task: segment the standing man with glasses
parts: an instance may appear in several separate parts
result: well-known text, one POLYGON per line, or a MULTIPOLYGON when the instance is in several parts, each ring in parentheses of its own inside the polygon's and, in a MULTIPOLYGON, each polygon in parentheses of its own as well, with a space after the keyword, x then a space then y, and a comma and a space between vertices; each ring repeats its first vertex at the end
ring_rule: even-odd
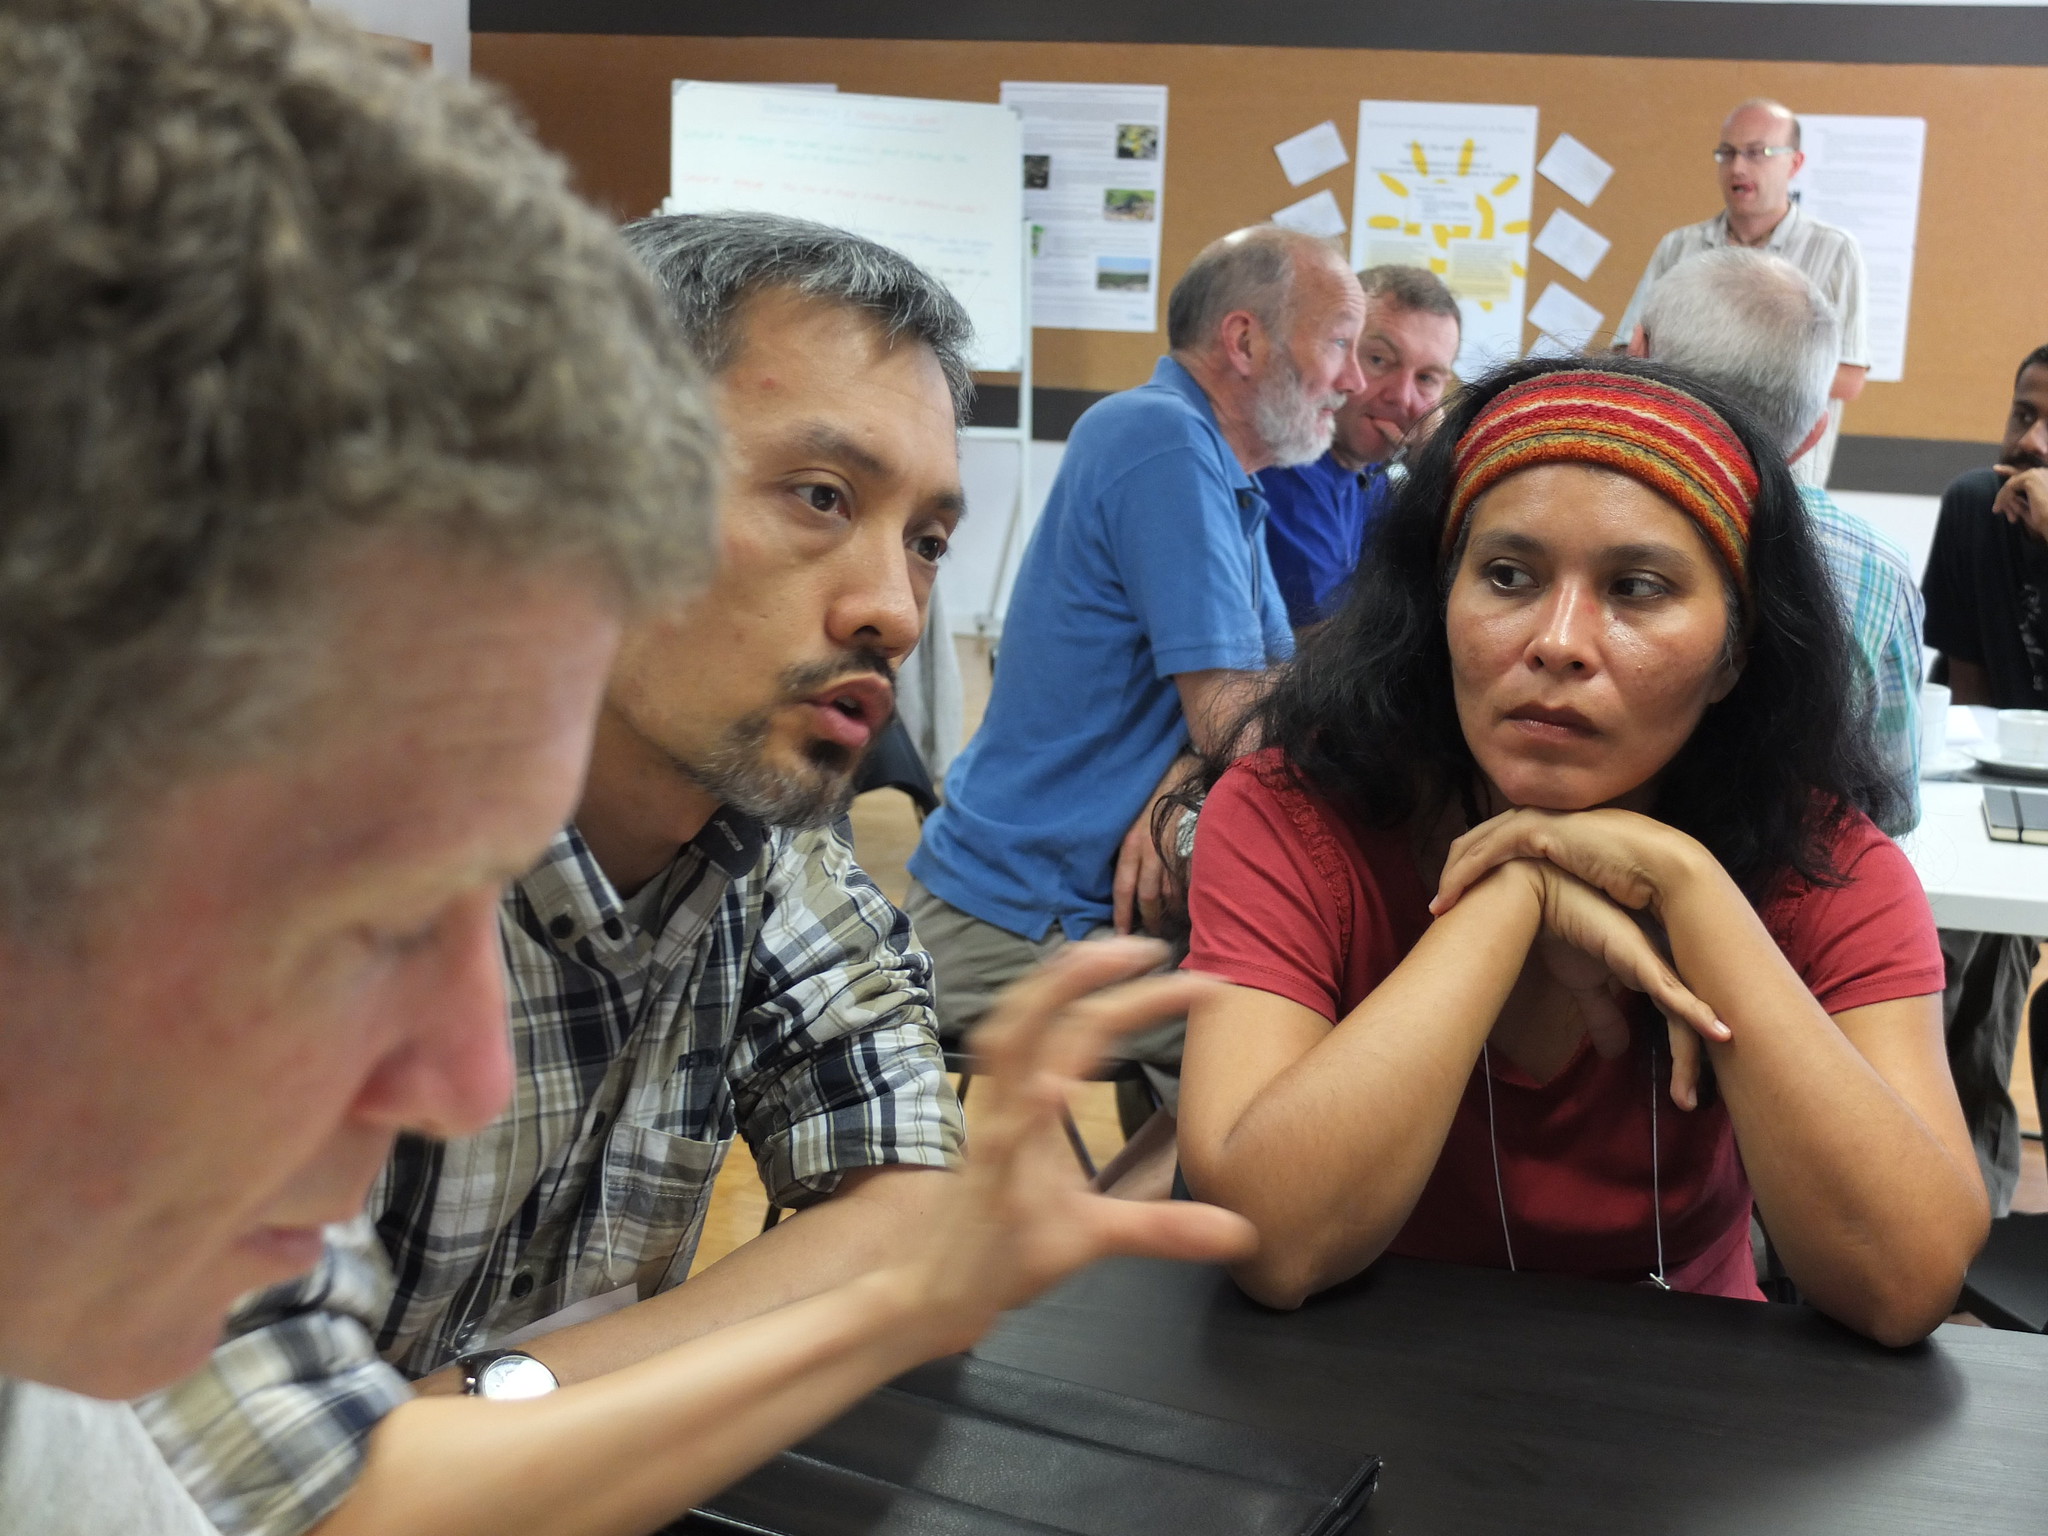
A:
POLYGON ((1712 151, 1725 208, 1712 218, 1668 232, 1660 241, 1617 328, 1613 345, 1626 349, 1638 327, 1647 297, 1659 278, 1689 255, 1730 246, 1762 249, 1792 262, 1817 283, 1834 308, 1841 332, 1840 356, 1830 391, 1826 423, 1813 442, 1790 462, 1792 473, 1802 484, 1826 485, 1845 404, 1861 395, 1870 364, 1865 315, 1867 281, 1860 247, 1851 233, 1803 214, 1790 187, 1804 163, 1798 118, 1780 102, 1759 98, 1739 104, 1722 124, 1720 140, 1712 151))

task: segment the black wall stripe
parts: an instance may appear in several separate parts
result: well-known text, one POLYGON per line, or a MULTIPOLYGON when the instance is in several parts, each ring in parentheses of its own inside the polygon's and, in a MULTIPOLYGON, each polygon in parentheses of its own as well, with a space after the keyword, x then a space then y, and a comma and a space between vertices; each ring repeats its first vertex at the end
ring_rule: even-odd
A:
POLYGON ((1720 3, 1716 0, 1299 0, 1257 6, 1240 0, 885 0, 750 0, 471 0, 471 29, 490 32, 1207 44, 1899 64, 2048 65, 2048 11, 2031 6, 1720 3))
MULTIPOLYGON (((1948 440, 1843 435, 1839 440, 1830 482, 1837 489, 1937 496, 1959 474, 1997 462, 1998 444, 1948 440)), ((1040 387, 1033 391, 1033 438, 1039 441, 1065 441, 1082 412, 1104 396, 1104 392, 1040 387)), ((1017 390, 1014 386, 982 385, 976 391, 972 415, 974 425, 1013 427, 1017 420, 1017 390)))

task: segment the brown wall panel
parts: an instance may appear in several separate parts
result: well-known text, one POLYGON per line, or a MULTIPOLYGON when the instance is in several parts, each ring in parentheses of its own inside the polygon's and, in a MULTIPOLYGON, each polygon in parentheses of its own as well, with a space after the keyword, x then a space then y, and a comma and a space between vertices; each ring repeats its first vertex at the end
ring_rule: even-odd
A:
MULTIPOLYGON (((1351 144, 1359 98, 1500 102, 1540 108, 1539 150, 1568 130, 1615 164, 1616 174, 1590 211, 1538 178, 1532 229, 1562 203, 1615 242, 1590 284, 1581 284, 1532 252, 1530 299, 1556 279, 1617 319, 1658 237, 1670 227, 1709 216, 1720 206, 1709 151, 1726 108, 1748 95, 1778 95, 1803 111, 1925 116, 1929 131, 1905 381, 1872 385, 1847 414, 1851 434, 1985 441, 2002 424, 2013 365, 2048 334, 2048 289, 2041 254, 2048 251, 2048 199, 2037 194, 2048 127, 2048 71, 2039 68, 1837 64, 1161 45, 477 33, 472 69, 503 84, 573 168, 582 190, 623 217, 646 213, 666 194, 669 81, 686 77, 743 81, 831 81, 844 90, 993 102, 1003 79, 1164 83, 1171 88, 1162 265, 1170 280, 1206 241, 1328 184, 1349 213, 1351 167, 1297 190, 1288 186, 1270 150, 1275 141, 1331 117, 1351 144)), ((1041 385, 1107 391, 1140 382, 1163 345, 1163 336, 1040 330, 1035 343, 1041 385)))

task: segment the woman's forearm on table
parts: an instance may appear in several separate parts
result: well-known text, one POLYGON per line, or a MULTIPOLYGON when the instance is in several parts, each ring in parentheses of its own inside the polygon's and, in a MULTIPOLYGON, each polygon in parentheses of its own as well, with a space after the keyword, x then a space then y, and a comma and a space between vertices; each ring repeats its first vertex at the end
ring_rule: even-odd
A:
POLYGON ((908 1301, 914 1289, 903 1277, 884 1271, 698 1339, 606 1376, 527 1402, 491 1402, 459 1397, 420 1397, 391 1413, 373 1432, 363 1473, 343 1504, 315 1530, 321 1536, 629 1536, 674 1518, 906 1368, 958 1345, 908 1301))
POLYGON ((1682 882, 1662 907, 1675 964, 1689 986, 1728 1022, 1733 1038, 1707 1047, 1763 1219, 1793 1279, 1817 1306, 1874 1337, 1897 1344, 1920 1336, 1946 1313, 1987 1220, 1982 1184, 1958 1113, 1941 1113, 1946 1076, 1940 1057, 1938 1014, 1920 999, 1883 1005, 1882 1027, 1928 1036, 1920 1055, 1928 1070, 1915 1072, 1910 1048, 1897 1054, 1908 1066, 1891 1081, 1816 1001, 1732 882, 1716 867, 1682 882))
POLYGON ((1247 1044, 1234 994, 1209 1002, 1193 1028, 1215 1032, 1199 1043, 1183 1093, 1181 1156, 1195 1194, 1245 1215, 1260 1231, 1260 1249, 1232 1271, 1249 1294, 1270 1305, 1289 1306, 1371 1264, 1398 1232, 1431 1173, 1482 1045, 1520 974, 1540 919, 1539 900, 1527 876, 1511 865, 1472 890, 1458 907, 1436 921, 1402 963, 1346 1018, 1238 1103, 1226 1087, 1213 1094, 1196 1074, 1234 1081, 1261 1069, 1241 1055, 1247 1044))

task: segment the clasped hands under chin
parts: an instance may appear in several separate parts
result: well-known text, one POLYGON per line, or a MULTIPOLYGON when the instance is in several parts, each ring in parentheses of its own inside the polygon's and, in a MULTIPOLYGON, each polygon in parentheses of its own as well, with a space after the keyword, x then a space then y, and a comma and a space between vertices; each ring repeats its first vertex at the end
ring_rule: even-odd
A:
POLYGON ((1575 1000, 1596 1052, 1610 1060, 1628 1049, 1630 1026, 1625 1006, 1628 992, 1646 993, 1666 1021, 1672 1056, 1671 1098, 1682 1110, 1696 1107, 1703 1041, 1726 1042, 1732 1034, 1713 1009, 1690 990, 1672 966, 1663 917, 1703 852, 1694 841, 1649 817, 1621 810, 1564 812, 1518 809, 1499 814, 1453 842, 1430 910, 1440 916, 1473 884, 1500 868, 1510 867, 1533 884, 1542 919, 1532 945, 1551 977, 1575 1000))

